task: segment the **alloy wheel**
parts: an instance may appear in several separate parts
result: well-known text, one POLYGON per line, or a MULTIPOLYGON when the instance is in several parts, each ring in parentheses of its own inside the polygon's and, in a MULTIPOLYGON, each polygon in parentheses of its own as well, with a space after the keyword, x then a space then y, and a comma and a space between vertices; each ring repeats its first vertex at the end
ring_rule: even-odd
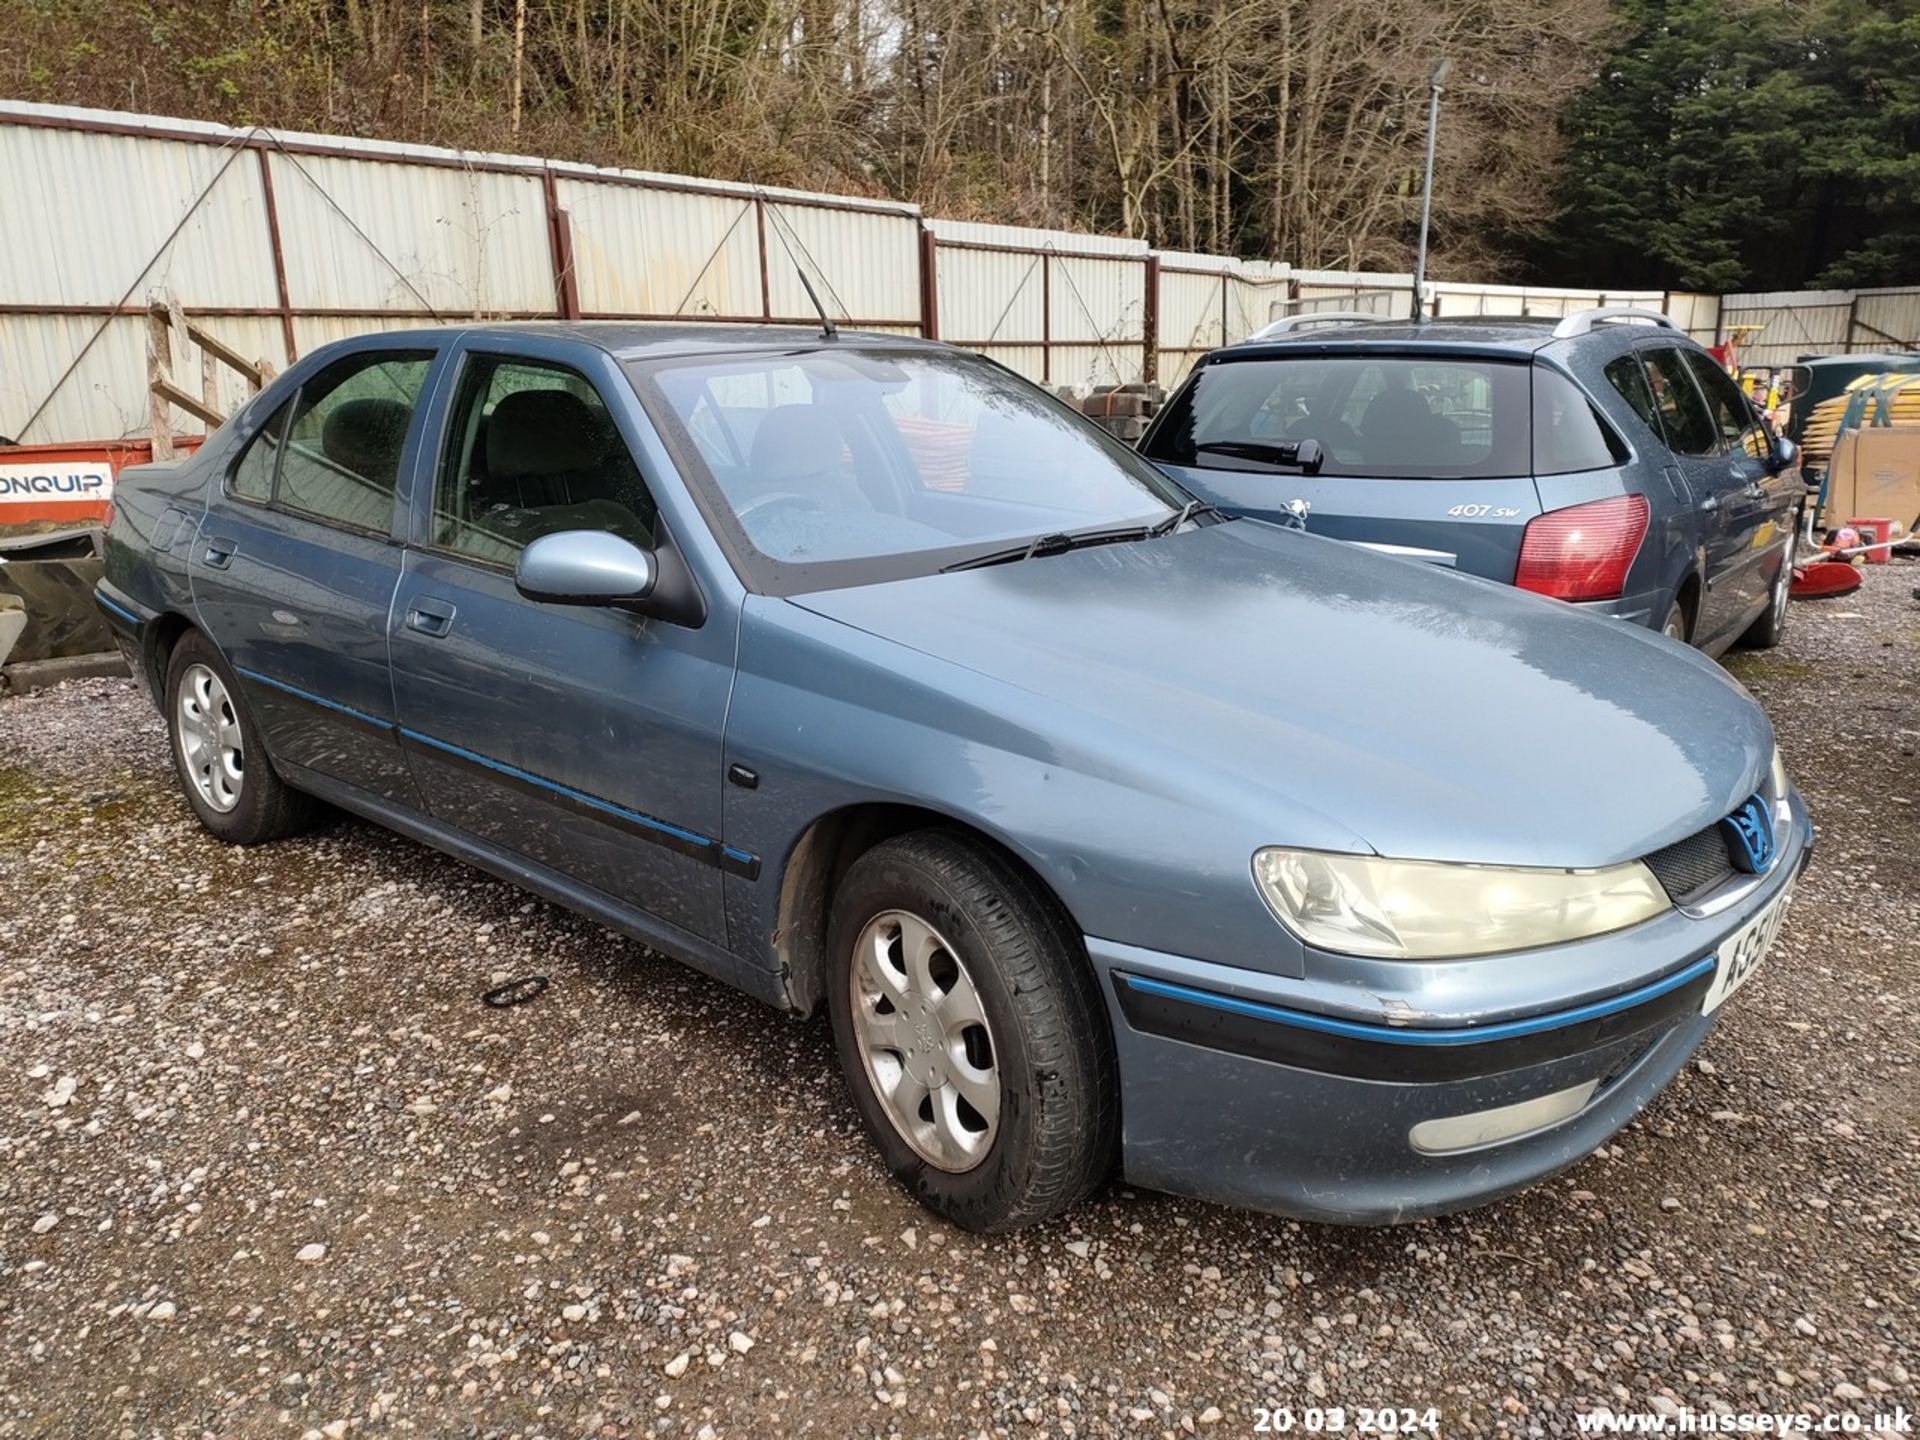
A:
POLYGON ((981 1164, 991 1149, 1000 1124, 1001 1092, 996 1049, 981 995, 952 945, 925 919, 897 908, 876 914, 860 932, 848 975, 854 1035, 867 1077, 891 1125, 922 1160, 948 1173, 961 1173, 981 1164))
POLYGON ((195 663, 182 674, 176 702, 176 729, 183 766, 199 797, 214 811, 228 814, 238 805, 243 782, 244 750, 241 727, 233 703, 221 678, 207 665, 195 663))

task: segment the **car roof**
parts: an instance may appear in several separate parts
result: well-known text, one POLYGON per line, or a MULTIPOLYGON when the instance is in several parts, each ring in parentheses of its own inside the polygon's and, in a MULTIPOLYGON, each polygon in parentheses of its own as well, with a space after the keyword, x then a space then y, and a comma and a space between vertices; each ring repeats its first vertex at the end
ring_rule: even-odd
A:
POLYGON ((1544 350, 1599 349, 1609 352, 1626 349, 1653 333, 1676 342, 1694 343, 1681 331, 1658 329, 1636 323, 1601 323, 1586 332, 1570 336, 1555 336, 1562 316, 1475 316, 1412 322, 1352 322, 1320 328, 1302 329, 1262 339, 1249 339, 1213 352, 1205 360, 1239 359, 1296 353, 1364 353, 1378 349, 1401 351, 1432 350, 1526 359, 1544 350))
MULTIPOLYGON (((819 324, 757 324, 663 321, 544 321, 451 323, 435 327, 379 333, 380 342, 400 346, 410 342, 440 344, 456 335, 508 341, 536 338, 573 341, 596 347, 623 361, 719 353, 776 350, 824 343, 819 324)), ((918 336, 838 330, 839 341, 906 349, 946 349, 918 336)))

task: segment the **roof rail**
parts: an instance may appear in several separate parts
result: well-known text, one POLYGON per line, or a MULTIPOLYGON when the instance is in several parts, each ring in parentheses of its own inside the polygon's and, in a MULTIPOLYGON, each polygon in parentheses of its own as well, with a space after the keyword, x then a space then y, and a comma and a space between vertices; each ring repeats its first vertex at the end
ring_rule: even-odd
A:
POLYGON ((1560 339, 1590 334, 1598 324, 1615 321, 1638 321, 1669 329, 1679 329, 1669 316, 1661 312, 1641 307, 1623 306, 1598 306, 1577 311, 1558 321, 1553 330, 1553 338, 1560 339))
POLYGON ((1353 311, 1317 311, 1289 315, 1273 321, 1247 337, 1249 341, 1273 338, 1315 325, 1340 325, 1358 323, 1377 323, 1390 319, 1382 315, 1353 311))

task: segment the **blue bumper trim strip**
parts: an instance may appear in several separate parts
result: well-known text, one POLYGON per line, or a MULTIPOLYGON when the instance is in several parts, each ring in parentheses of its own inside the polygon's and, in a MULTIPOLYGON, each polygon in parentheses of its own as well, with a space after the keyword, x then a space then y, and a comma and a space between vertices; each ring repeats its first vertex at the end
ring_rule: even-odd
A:
POLYGON ((95 595, 96 602, 103 608, 121 617, 134 625, 140 625, 144 623, 138 615, 110 599, 103 593, 96 590, 95 595))
POLYGON ((1629 1010, 1686 986, 1715 970, 1717 959, 1709 954, 1672 975, 1612 998, 1563 1011, 1486 1025, 1438 1029, 1418 1029, 1350 1021, 1239 998, 1128 973, 1122 977, 1128 986, 1143 993, 1195 1004, 1250 1018, 1360 1040, 1408 1046, 1457 1046, 1490 1042, 1554 1030, 1629 1010))

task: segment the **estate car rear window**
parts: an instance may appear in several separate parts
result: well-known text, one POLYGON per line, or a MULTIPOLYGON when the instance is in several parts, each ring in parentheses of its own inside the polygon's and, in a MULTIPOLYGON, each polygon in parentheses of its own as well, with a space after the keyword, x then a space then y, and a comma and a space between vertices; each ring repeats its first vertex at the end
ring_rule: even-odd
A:
POLYGON ((1322 453, 1321 474, 1392 478, 1485 478, 1526 476, 1532 473, 1529 366, 1526 362, 1365 354, 1317 354, 1228 361, 1204 367, 1171 403, 1148 448, 1149 457, 1167 464, 1258 471, 1264 464, 1249 447, 1317 440, 1322 453))

